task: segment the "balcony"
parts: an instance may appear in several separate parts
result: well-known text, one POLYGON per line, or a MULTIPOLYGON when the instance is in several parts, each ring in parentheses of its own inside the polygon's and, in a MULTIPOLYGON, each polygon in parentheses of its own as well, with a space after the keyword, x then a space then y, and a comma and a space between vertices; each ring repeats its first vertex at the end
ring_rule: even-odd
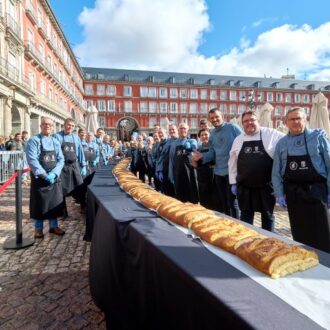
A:
POLYGON ((16 42, 18 44, 22 45, 23 43, 22 41, 20 27, 13 17, 8 13, 7 12, 6 21, 6 37, 7 41, 9 39, 13 40, 13 38, 16 42))
POLYGON ((35 15, 36 11, 34 6, 33 5, 30 1, 27 1, 26 4, 25 13, 26 11, 26 16, 30 19, 33 24, 37 24, 37 19, 35 15))
POLYGON ((39 65, 45 66, 45 60, 44 56, 40 53, 40 51, 36 49, 32 42, 28 41, 26 41, 25 44, 25 56, 30 59, 33 59, 35 63, 39 65))
POLYGON ((58 115, 63 118, 67 118, 68 114, 65 108, 64 108, 50 99, 46 95, 39 93, 37 93, 34 97, 32 102, 36 103, 40 105, 50 111, 57 114, 58 115))
POLYGON ((47 33, 45 25, 43 21, 39 18, 38 17, 38 22, 37 24, 39 33, 43 38, 47 39, 47 33))
POLYGON ((12 86, 18 87, 24 89, 25 92, 30 95, 33 95, 33 91, 31 90, 28 78, 20 73, 18 69, 14 66, 9 63, 5 58, 0 57, 0 79, 3 80, 3 84, 7 86, 8 87, 14 87, 12 86))

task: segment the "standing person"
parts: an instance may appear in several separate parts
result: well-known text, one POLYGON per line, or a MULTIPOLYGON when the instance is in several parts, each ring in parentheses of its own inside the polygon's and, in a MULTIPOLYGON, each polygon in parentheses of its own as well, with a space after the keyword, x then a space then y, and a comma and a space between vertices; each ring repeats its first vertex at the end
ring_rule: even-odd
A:
POLYGON ((63 216, 63 194, 60 179, 61 171, 64 165, 64 157, 62 152, 60 143, 55 138, 51 136, 53 129, 53 121, 47 117, 43 117, 41 121, 41 132, 30 139, 29 140, 26 147, 27 161, 31 170, 30 208, 30 218, 35 219, 35 238, 43 238, 43 223, 45 219, 49 219, 49 232, 58 235, 64 235, 65 231, 58 227, 57 217, 63 216))
POLYGON ((234 195, 237 195, 238 202, 241 213, 240 219, 253 225, 254 213, 261 212, 262 228, 270 231, 274 231, 275 218, 273 212, 276 200, 271 182, 271 176, 273 161, 273 156, 277 142, 284 136, 284 134, 272 128, 260 127, 257 117, 253 111, 247 111, 242 114, 242 122, 244 133, 235 138, 230 153, 229 164, 229 181, 231 185, 231 190, 234 195))
POLYGON ((99 161, 100 155, 98 146, 95 140, 94 134, 92 132, 88 132, 86 135, 86 140, 85 138, 82 142, 82 146, 84 153, 87 169, 88 174, 95 172, 96 167, 99 161))
POLYGON ((5 151, 6 149, 5 144, 5 140, 4 136, 0 136, 0 151, 5 151))
POLYGON ((104 164, 102 152, 102 147, 104 134, 105 134, 103 129, 102 128, 98 128, 96 131, 95 138, 94 142, 98 145, 100 156, 100 162, 98 164, 99 167, 103 165, 104 164))
POLYGON ((111 147, 109 143, 110 140, 110 136, 108 135, 104 135, 103 137, 103 141, 101 146, 100 161, 102 164, 102 166, 107 166, 109 162, 109 160, 113 157, 114 153, 114 151, 111 147))
POLYGON ((99 161, 99 150, 98 146, 95 141, 93 132, 88 132, 86 135, 86 139, 83 139, 82 146, 84 153, 86 164, 87 170, 87 174, 83 178, 83 184, 75 191, 76 199, 81 206, 81 213, 85 213, 86 205, 86 199, 87 187, 91 182, 93 178, 97 165, 99 161))
POLYGON ((143 182, 145 182, 145 177, 148 171, 148 165, 146 146, 145 148, 144 140, 142 135, 138 135, 137 140, 137 146, 135 150, 134 165, 135 169, 138 173, 138 175, 139 179, 143 182))
POLYGON ((194 170, 190 164, 191 152, 197 150, 197 140, 188 138, 189 127, 187 123, 180 123, 178 129, 178 137, 171 145, 169 155, 169 174, 168 176, 170 181, 174 185, 175 191, 175 197, 181 201, 184 202, 198 203, 198 198, 197 183, 194 170))
POLYGON ((294 240, 330 253, 330 221, 328 208, 330 207, 330 144, 323 129, 306 129, 306 115, 304 109, 296 106, 287 112, 285 122, 290 132, 278 142, 275 150, 272 174, 272 180, 276 197, 280 206, 288 208, 289 217, 293 238, 294 240))
POLYGON ((12 140, 10 144, 8 144, 8 150, 13 151, 23 151, 23 144, 22 137, 21 133, 16 133, 13 140, 12 140))
POLYGON ((158 151, 160 143, 159 130, 158 131, 158 132, 153 134, 153 137, 154 143, 152 146, 151 152, 152 164, 153 164, 152 169, 152 175, 154 179, 154 184, 156 191, 160 191, 161 186, 161 182, 159 180, 156 176, 156 167, 157 161, 159 157, 159 151, 158 151))
MULTIPOLYGON (((215 162, 213 161, 203 164, 198 165, 192 161, 194 167, 196 167, 197 180, 198 184, 199 200, 201 205, 209 209, 216 210, 216 193, 214 179, 214 166, 215 162)), ((198 135, 200 142, 197 150, 202 153, 205 153, 209 151, 209 138, 210 134, 208 129, 204 128, 199 130, 198 135)))
POLYGON ((22 137, 23 152, 24 150, 25 152, 27 142, 29 138, 29 135, 28 131, 24 130, 23 130, 21 135, 22 137))
POLYGON ((86 137, 86 133, 85 129, 81 128, 78 130, 78 137, 79 137, 81 142, 82 142, 84 141, 86 137))
POLYGON ((170 124, 168 128, 169 138, 166 138, 166 134, 162 133, 162 129, 158 131, 160 138, 163 134, 163 138, 161 141, 159 146, 159 150, 160 154, 156 166, 156 176, 161 183, 161 192, 169 196, 174 197, 175 195, 174 185, 169 178, 169 155, 171 144, 175 142, 178 136, 178 130, 175 124, 170 124))
MULTIPOLYGON (((146 154, 147 152, 147 168, 148 184, 151 185, 152 185, 152 180, 154 177, 155 170, 153 158, 153 152, 152 154, 153 149, 154 141, 153 137, 149 136, 148 138, 147 136, 146 154)), ((158 133, 156 133, 157 135, 158 137, 158 133)))
POLYGON ((239 217, 239 212, 238 203, 235 195, 232 194, 230 187, 228 173, 228 167, 229 153, 235 138, 242 133, 241 129, 235 124, 224 122, 221 112, 215 108, 209 111, 209 120, 215 128, 211 131, 209 143, 210 147, 208 152, 204 153, 196 152, 193 158, 196 162, 201 159, 203 164, 207 163, 211 161, 215 161, 215 167, 214 171, 215 175, 215 183, 218 197, 217 206, 217 210, 238 219, 239 217))
MULTIPOLYGON (((81 142, 78 136, 72 133, 75 127, 74 119, 69 118, 64 121, 64 130, 54 134, 54 137, 60 142, 65 161, 63 169, 61 173, 61 178, 64 200, 65 202, 65 197, 71 195, 73 191, 83 183, 83 177, 87 174, 86 165, 85 159, 82 147, 81 142)), ((65 209, 65 216, 67 216, 66 211, 65 209)))
POLYGON ((209 129, 208 124, 208 123, 207 119, 204 118, 200 120, 199 125, 200 129, 209 129))

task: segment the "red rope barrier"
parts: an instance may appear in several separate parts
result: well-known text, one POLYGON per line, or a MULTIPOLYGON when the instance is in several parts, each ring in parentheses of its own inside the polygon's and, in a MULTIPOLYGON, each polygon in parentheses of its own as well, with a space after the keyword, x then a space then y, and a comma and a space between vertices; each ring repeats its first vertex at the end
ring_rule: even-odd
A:
POLYGON ((3 192, 14 180, 17 176, 17 172, 15 172, 0 188, 0 194, 3 193, 3 192))
MULTIPOLYGON (((7 187, 12 183, 17 176, 18 175, 16 171, 0 188, 0 194, 2 194, 7 187)), ((30 168, 25 168, 27 169, 22 170, 22 174, 30 171, 30 168)))

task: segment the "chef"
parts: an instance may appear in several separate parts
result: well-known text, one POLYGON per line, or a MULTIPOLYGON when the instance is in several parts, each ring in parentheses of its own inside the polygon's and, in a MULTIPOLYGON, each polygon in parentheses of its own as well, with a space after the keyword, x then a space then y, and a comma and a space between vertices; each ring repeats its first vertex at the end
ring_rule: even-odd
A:
POLYGON ((328 139, 324 130, 320 129, 310 129, 306 128, 306 115, 304 109, 295 107, 289 110, 286 116, 286 124, 290 132, 279 141, 275 149, 272 179, 275 193, 279 204, 283 207, 287 206, 293 238, 295 240, 330 253, 330 220, 329 216, 330 198, 330 144, 328 139))
POLYGON ((170 124, 168 128, 168 133, 169 137, 167 139, 166 134, 161 128, 158 133, 161 140, 158 148, 159 156, 156 165, 156 176, 161 183, 161 192, 169 196, 174 197, 175 195, 174 187, 173 183, 169 179, 169 154, 171 145, 175 142, 178 136, 178 130, 176 125, 170 124))
MULTIPOLYGON (((210 163, 201 164, 201 160, 198 164, 193 161, 193 165, 196 169, 198 186, 199 200, 200 204, 209 209, 216 210, 216 192, 214 178, 214 161, 208 162, 210 163)), ((198 133, 199 142, 198 147, 198 152, 205 153, 209 151, 209 138, 210 134, 208 128, 201 128, 198 133)))
POLYGON ((64 165, 64 157, 62 152, 60 143, 55 138, 51 136, 53 129, 53 121, 47 117, 41 118, 41 132, 28 140, 26 147, 27 162, 31 170, 30 210, 30 217, 35 220, 35 238, 43 238, 43 223, 45 219, 49 219, 49 233, 60 235, 64 235, 65 231, 58 227, 57 217, 63 216, 63 194, 60 180, 61 176, 61 171, 64 165))
POLYGON ((211 161, 215 161, 214 173, 215 175, 215 186, 217 190, 217 211, 222 212, 235 218, 239 218, 239 209, 236 196, 232 194, 230 187, 228 173, 228 167, 229 153, 235 138, 242 133, 241 129, 235 124, 225 122, 222 113, 216 108, 214 108, 209 111, 208 118, 214 127, 214 128, 211 132, 209 142, 209 151, 204 153, 198 152, 194 153, 193 159, 196 163, 201 159, 202 164, 208 163, 211 161))
POLYGON ((83 183, 83 176, 86 176, 87 172, 86 167, 86 163, 84 154, 80 139, 77 135, 73 134, 73 131, 75 127, 75 123, 73 119, 69 118, 64 121, 64 129, 53 136, 60 142, 62 151, 64 156, 65 163, 63 169, 61 173, 61 177, 63 193, 64 198, 69 195, 78 187, 83 183))
POLYGON ((183 122, 179 124, 178 131, 178 137, 171 145, 169 155, 169 172, 168 177, 174 186, 176 198, 183 202, 187 202, 198 203, 199 197, 198 199, 197 181, 193 167, 191 165, 191 155, 193 151, 197 150, 197 140, 188 138, 188 132, 189 128, 188 124, 183 122))
POLYGON ((234 195, 237 195, 239 207, 241 211, 240 219, 248 223, 253 224, 254 212, 261 212, 262 228, 270 231, 274 231, 275 218, 273 212, 276 200, 274 194, 271 182, 271 176, 273 161, 273 156, 277 142, 284 136, 284 134, 272 128, 261 127, 255 114, 253 111, 247 111, 242 114, 242 123, 244 132, 235 138, 230 152, 230 156, 228 164, 229 168, 229 181, 231 185, 231 190, 234 195))

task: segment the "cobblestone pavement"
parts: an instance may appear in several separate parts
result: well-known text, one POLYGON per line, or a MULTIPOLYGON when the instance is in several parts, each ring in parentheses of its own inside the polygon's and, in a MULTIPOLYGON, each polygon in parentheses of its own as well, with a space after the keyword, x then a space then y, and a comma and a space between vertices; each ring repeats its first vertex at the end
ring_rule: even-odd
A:
MULTIPOLYGON (((103 313, 95 305, 90 294, 88 278, 90 243, 83 241, 83 237, 85 228, 84 217, 80 212, 80 208, 72 204, 72 200, 68 199, 68 210, 70 217, 65 221, 59 221, 59 226, 67 231, 63 237, 48 233, 48 221, 46 221, 44 230, 45 238, 36 240, 33 246, 18 250, 3 250, 3 244, 8 238, 15 239, 15 190, 12 184, 0 197, 0 329, 22 329, 26 330, 35 329, 106 329, 103 313)), ((34 234, 33 222, 29 220, 28 212, 29 196, 29 187, 23 186, 23 237, 32 238, 34 234)))
MULTIPOLYGON (((94 305, 89 291, 88 274, 90 244, 82 240, 85 228, 84 216, 80 214, 79 207, 73 204, 72 200, 68 199, 68 209, 70 217, 67 221, 59 221, 59 225, 67 232, 62 238, 48 233, 48 222, 45 222, 44 232, 46 237, 42 240, 36 240, 33 246, 19 250, 5 250, 1 247, 8 238, 15 239, 15 190, 13 184, 0 197, 0 329, 22 329, 26 330, 33 329, 106 329, 103 313, 94 305)), ((23 236, 32 238, 34 233, 33 222, 29 220, 28 212, 29 196, 29 187, 23 186, 23 236)), ((287 213, 276 208, 276 232, 287 237, 291 237, 287 213)), ((256 215, 256 224, 260 226, 260 216, 256 215)))

